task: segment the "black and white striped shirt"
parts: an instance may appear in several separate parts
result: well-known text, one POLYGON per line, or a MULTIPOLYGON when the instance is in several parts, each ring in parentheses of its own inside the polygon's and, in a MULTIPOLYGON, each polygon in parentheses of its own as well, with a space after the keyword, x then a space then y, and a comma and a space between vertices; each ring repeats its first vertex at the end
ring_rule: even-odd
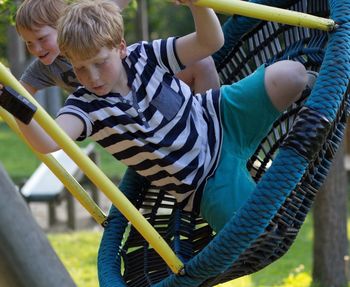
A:
POLYGON ((175 38, 170 38, 166 40, 156 40, 150 43, 144 42, 132 45, 128 49, 127 57, 122 61, 128 76, 128 83, 132 90, 126 97, 112 92, 105 96, 97 96, 83 88, 78 89, 74 94, 70 95, 59 114, 69 113, 80 117, 85 124, 85 131, 81 139, 89 137, 97 142, 116 158, 132 168, 150 181, 152 187, 163 189, 174 195, 178 202, 185 202, 188 210, 193 207, 194 191, 203 188, 206 178, 215 170, 222 139, 219 111, 219 91, 209 91, 204 94, 193 94, 188 86, 172 75, 183 68, 177 57, 175 49, 175 38))

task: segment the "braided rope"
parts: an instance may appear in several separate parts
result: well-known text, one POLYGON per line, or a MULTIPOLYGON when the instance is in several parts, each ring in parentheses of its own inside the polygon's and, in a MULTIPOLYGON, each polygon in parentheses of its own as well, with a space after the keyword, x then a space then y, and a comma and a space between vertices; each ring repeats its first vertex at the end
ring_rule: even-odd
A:
MULTIPOLYGON (((252 240, 262 232, 285 199, 301 178, 308 165, 308 161, 296 150, 286 147, 281 149, 271 167, 257 185, 255 191, 251 197, 217 236, 199 254, 186 264, 186 276, 173 275, 154 285, 158 287, 179 286, 198 286, 207 278, 225 271, 249 245, 252 240)), ((331 34, 319 77, 306 106, 320 114, 320 119, 326 117, 331 123, 335 118, 350 78, 350 41, 349 16, 350 1, 330 1, 331 18, 339 24, 339 28, 331 34)))
MULTIPOLYGON (((252 241, 262 233, 272 218, 299 181, 308 167, 309 160, 293 147, 287 146, 281 148, 279 153, 272 165, 257 185, 253 195, 224 228, 199 254, 186 263, 186 276, 171 275, 154 286, 198 286, 208 278, 217 276, 229 268, 242 252, 248 248, 252 241)), ((320 118, 327 118, 330 123, 335 118, 348 82, 350 70, 349 63, 350 55, 349 26, 349 0, 342 1, 330 1, 331 18, 339 24, 339 28, 330 35, 326 53, 317 82, 309 99, 306 104, 308 108, 320 114, 320 118)), ((110 220, 116 222, 119 227, 115 231, 108 227, 105 232, 101 245, 99 255, 103 260, 99 261, 99 271, 107 265, 111 266, 110 270, 99 274, 100 286, 126 286, 120 274, 121 267, 120 258, 112 256, 120 255, 119 249, 122 240, 126 222, 118 211, 111 209, 110 220), (105 257, 112 255, 111 259, 105 260, 105 257)), ((246 31, 257 25, 259 21, 242 17, 234 17, 232 21, 224 25, 223 29, 230 42, 236 43, 246 31), (234 21, 236 25, 231 26, 234 21)), ((315 174, 313 182, 316 186, 324 180, 330 163, 325 158, 315 174)), ((283 7, 291 1, 269 1, 255 1, 253 2, 283 7)), ((338 132, 337 128, 333 131, 334 147, 336 149, 343 132, 341 125, 338 132), (339 140, 336 134, 339 133, 339 140)), ((214 55, 219 62, 224 57, 228 55, 228 51, 222 50, 223 53, 214 55)))

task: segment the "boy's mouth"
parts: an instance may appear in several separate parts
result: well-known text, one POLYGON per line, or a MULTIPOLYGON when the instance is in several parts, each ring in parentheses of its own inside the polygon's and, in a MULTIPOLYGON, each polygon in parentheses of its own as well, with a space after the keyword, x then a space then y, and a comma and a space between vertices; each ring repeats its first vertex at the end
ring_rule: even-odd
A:
POLYGON ((102 89, 104 86, 105 85, 100 85, 98 86, 94 86, 93 89, 96 90, 102 89))
POLYGON ((93 86, 92 89, 93 92, 98 93, 104 92, 104 89, 105 85, 100 85, 96 86, 93 86))
POLYGON ((43 59, 47 57, 49 54, 49 52, 47 52, 47 53, 43 55, 39 55, 38 57, 39 59, 43 59))

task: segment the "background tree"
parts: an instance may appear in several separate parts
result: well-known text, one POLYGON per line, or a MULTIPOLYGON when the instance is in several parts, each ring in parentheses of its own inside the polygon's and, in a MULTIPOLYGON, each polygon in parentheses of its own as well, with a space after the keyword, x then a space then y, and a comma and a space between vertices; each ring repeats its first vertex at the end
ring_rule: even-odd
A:
POLYGON ((19 0, 12 1, 8 0, 0 0, 0 32, 0 57, 2 60, 7 59, 4 63, 8 64, 13 74, 18 78, 21 74, 26 65, 27 58, 24 44, 16 32, 14 25, 14 18, 15 12, 20 2, 19 0))
POLYGON ((314 217, 314 236, 313 265, 313 280, 316 286, 328 287, 343 287, 347 286, 347 282, 348 256, 347 223, 347 179, 346 172, 344 168, 344 160, 345 154, 344 149, 344 145, 341 145, 334 160, 328 176, 324 184, 320 190, 315 201, 313 213, 314 217))
POLYGON ((7 43, 7 32, 8 27, 10 27, 13 22, 13 16, 15 12, 16 8, 16 5, 14 1, 4 0, 0 0, 0 60, 9 63, 6 61, 7 55, 6 56, 7 43))

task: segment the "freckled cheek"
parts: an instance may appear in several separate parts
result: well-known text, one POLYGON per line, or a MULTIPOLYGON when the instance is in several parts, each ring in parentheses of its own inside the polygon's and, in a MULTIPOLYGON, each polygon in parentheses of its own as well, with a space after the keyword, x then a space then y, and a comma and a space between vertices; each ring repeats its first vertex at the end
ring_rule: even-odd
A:
POLYGON ((88 78, 85 74, 84 76, 84 73, 76 73, 78 79, 80 83, 85 85, 87 82, 88 78))
POLYGON ((36 54, 38 50, 38 46, 33 46, 35 45, 28 46, 27 44, 27 49, 30 54, 35 55, 36 55, 36 54))
POLYGON ((57 51, 58 53, 59 49, 58 45, 54 42, 48 42, 50 43, 46 43, 43 45, 46 50, 57 51))

